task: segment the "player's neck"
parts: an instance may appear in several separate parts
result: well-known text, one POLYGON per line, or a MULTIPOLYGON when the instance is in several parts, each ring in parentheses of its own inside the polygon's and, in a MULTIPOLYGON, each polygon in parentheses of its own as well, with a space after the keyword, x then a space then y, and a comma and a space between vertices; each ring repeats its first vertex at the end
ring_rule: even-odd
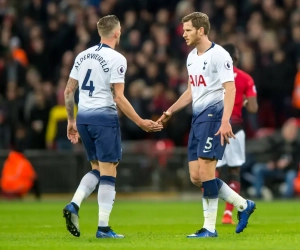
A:
POLYGON ((112 48, 113 49, 115 49, 116 44, 115 40, 111 39, 101 39, 100 43, 105 44, 112 48))
POLYGON ((207 37, 202 38, 202 41, 199 42, 196 46, 198 56, 202 55, 204 53, 212 46, 212 42, 210 41, 209 40, 207 37))

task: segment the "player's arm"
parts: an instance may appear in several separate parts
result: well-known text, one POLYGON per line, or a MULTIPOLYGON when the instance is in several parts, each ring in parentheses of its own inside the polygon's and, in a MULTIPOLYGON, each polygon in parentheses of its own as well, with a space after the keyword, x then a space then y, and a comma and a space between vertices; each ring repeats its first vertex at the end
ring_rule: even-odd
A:
POLYGON ((173 105, 165 112, 163 114, 157 121, 158 122, 162 122, 164 123, 168 121, 174 113, 178 112, 192 102, 192 98, 191 85, 189 79, 188 81, 188 86, 187 90, 183 93, 173 105))
POLYGON ((245 93, 246 98, 245 103, 245 105, 244 105, 249 113, 256 113, 258 110, 257 95, 255 85, 253 80, 252 77, 249 76, 249 78, 247 86, 245 93))
POLYGON ((256 96, 254 97, 255 96, 246 98, 246 101, 245 106, 248 112, 251 113, 257 113, 258 109, 258 105, 256 96))
POLYGON ((143 119, 137 114, 132 106, 124 95, 124 84, 120 83, 113 83, 111 84, 111 88, 114 98, 114 100, 117 105, 122 111, 126 116, 139 126, 142 124, 143 119))
POLYGON ((144 120, 138 115, 130 103, 124 95, 124 84, 122 83, 112 83, 111 85, 111 89, 114 99, 114 100, 117 105, 125 115, 137 125, 147 132, 150 131, 150 130, 149 126, 150 126, 152 131, 160 131, 163 127, 160 125, 155 125, 157 124, 151 121, 145 120, 144 120), (154 125, 152 126, 149 125, 154 125))
POLYGON ((236 90, 235 84, 233 81, 229 81, 222 84, 225 90, 224 101, 224 109, 223 113, 222 122, 229 122, 232 112, 234 105, 236 90))
POLYGON ((74 109, 75 103, 74 99, 75 91, 77 90, 78 86, 78 81, 70 77, 67 83, 67 85, 64 92, 65 104, 67 112, 68 117, 68 121, 74 121, 74 109))
POLYGON ((224 145, 224 141, 229 144, 229 138, 235 138, 234 133, 233 135, 232 129, 230 123, 230 119, 232 112, 234 104, 236 91, 235 84, 233 81, 228 81, 223 83, 223 86, 225 90, 223 115, 222 117, 221 126, 217 132, 216 135, 220 134, 221 140, 221 145, 224 145))
POLYGON ((190 81, 188 79, 188 86, 187 90, 179 97, 179 99, 166 111, 169 112, 172 114, 176 113, 183 109, 185 107, 192 102, 192 98, 191 87, 190 81))
POLYGON ((236 89, 234 81, 233 65, 231 56, 224 50, 221 50, 216 56, 214 61, 215 65, 220 81, 225 89, 224 102, 224 107, 221 125, 219 129, 215 135, 220 135, 221 143, 222 146, 224 143, 224 141, 229 144, 229 138, 235 137, 232 131, 232 128, 230 123, 230 119, 234 105, 235 99, 236 89))
POLYGON ((78 87, 78 82, 75 78, 69 77, 66 88, 64 92, 65 104, 67 112, 68 119, 67 132, 67 136, 70 141, 74 144, 78 142, 79 135, 77 131, 76 123, 74 117, 74 108, 75 104, 74 97, 75 92, 78 87))
POLYGON ((151 132, 159 131, 164 127, 157 123, 150 120, 144 120, 137 114, 132 106, 124 95, 124 91, 125 75, 127 67, 127 62, 124 56, 120 56, 116 58, 115 57, 115 61, 112 66, 111 71, 111 77, 110 81, 111 85, 111 90, 114 100, 117 105, 125 115, 146 132, 153 131, 151 132))

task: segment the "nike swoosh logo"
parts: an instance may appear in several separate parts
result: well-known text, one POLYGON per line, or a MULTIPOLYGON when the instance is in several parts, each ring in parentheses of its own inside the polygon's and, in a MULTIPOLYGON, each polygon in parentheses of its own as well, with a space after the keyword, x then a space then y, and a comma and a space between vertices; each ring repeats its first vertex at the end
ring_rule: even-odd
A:
POLYGON ((192 65, 192 63, 190 64, 188 64, 188 66, 192 65))
POLYGON ((212 151, 210 150, 203 150, 204 153, 212 151))

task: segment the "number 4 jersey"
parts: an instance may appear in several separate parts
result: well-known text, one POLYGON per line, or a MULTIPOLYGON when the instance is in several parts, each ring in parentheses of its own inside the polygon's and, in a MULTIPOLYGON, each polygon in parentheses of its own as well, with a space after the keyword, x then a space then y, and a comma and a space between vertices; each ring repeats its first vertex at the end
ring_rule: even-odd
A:
POLYGON ((189 79, 191 86, 193 105, 193 117, 192 124, 208 121, 220 121, 223 113, 223 106, 224 92, 223 83, 231 81, 234 81, 234 77, 232 60, 228 52, 219 45, 212 43, 212 45, 206 52, 199 56, 196 48, 191 51, 187 59, 187 68, 189 76, 189 79))
POLYGON ((94 46, 80 53, 76 58, 72 69, 70 75, 71 78, 78 80, 79 90, 79 99, 77 119, 77 124, 84 124, 108 126, 117 126, 119 123, 117 112, 116 105, 113 99, 113 94, 111 88, 111 84, 118 83, 125 83, 125 75, 127 67, 127 62, 125 57, 105 44, 100 43, 96 46, 94 46))

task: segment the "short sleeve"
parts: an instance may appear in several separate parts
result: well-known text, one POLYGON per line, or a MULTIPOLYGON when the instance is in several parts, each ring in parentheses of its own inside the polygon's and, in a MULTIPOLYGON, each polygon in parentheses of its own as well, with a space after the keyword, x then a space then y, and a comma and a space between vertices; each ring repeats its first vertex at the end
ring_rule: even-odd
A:
POLYGON ((220 80, 222 84, 226 82, 234 81, 234 79, 233 64, 232 59, 227 51, 223 50, 225 51, 220 51, 220 53, 216 54, 215 60, 215 66, 220 80))
POLYGON ((256 88, 254 82, 253 78, 250 76, 248 76, 247 83, 247 88, 245 93, 246 97, 253 97, 257 96, 256 88))
POLYGON ((125 57, 124 56, 120 56, 118 57, 117 57, 111 68, 111 76, 110 83, 125 83, 125 75, 127 68, 127 61, 125 57))
POLYGON ((75 65, 77 57, 74 62, 74 64, 70 73, 69 77, 74 78, 72 79, 78 80, 78 66, 76 69, 75 65))

